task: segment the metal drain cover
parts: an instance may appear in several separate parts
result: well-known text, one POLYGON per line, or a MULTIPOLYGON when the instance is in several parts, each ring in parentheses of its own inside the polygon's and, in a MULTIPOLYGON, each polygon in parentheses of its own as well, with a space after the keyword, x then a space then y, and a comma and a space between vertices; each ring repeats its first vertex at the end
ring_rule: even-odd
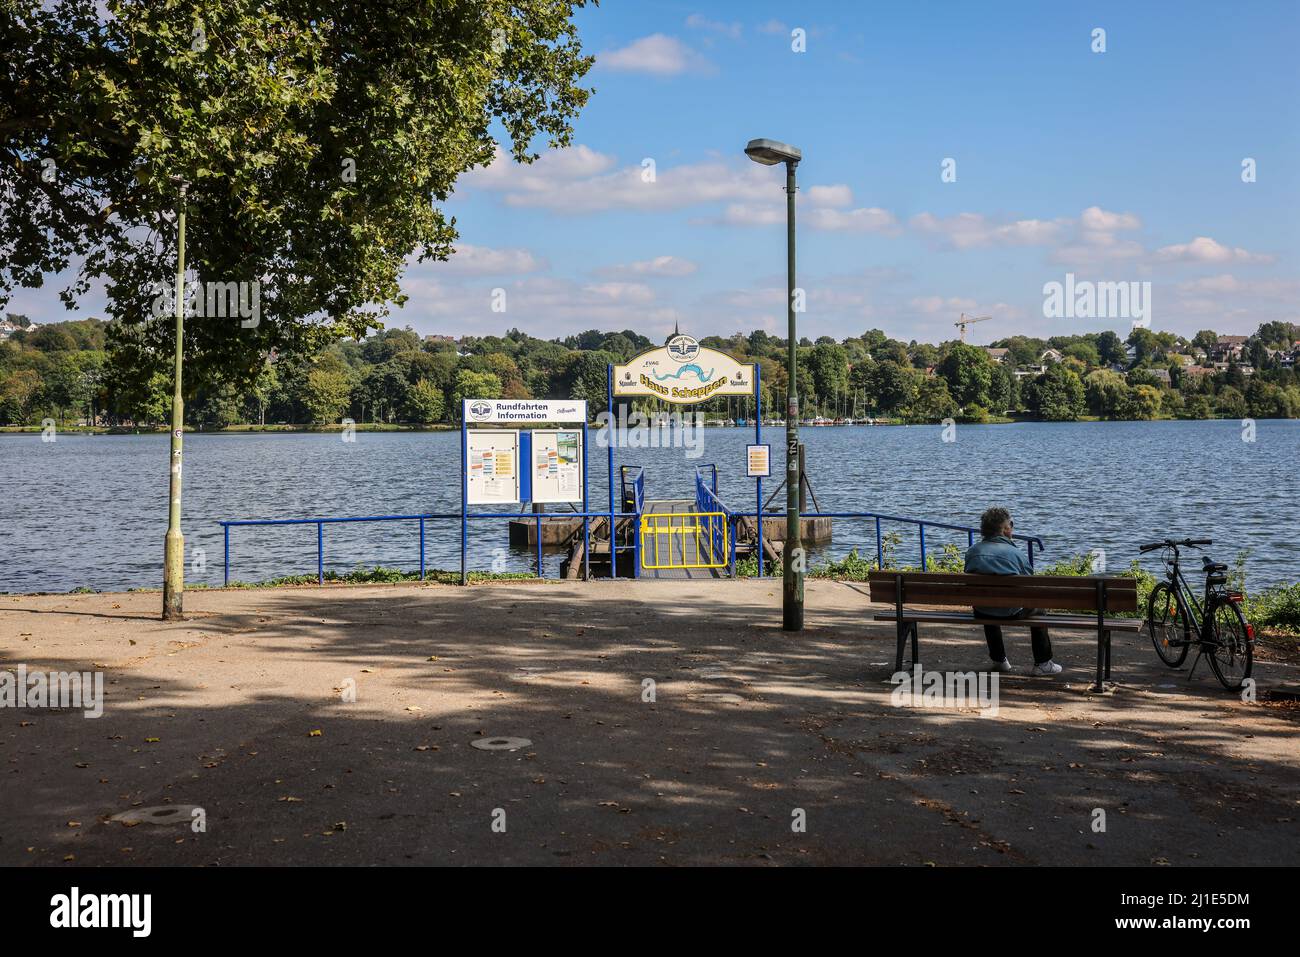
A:
POLYGON ((492 751, 513 751, 532 746, 531 739, 519 737, 497 736, 478 738, 472 741, 471 746, 477 749, 492 751))
POLYGON ((112 816, 111 821, 134 824, 146 823, 162 825, 189 824, 193 819, 192 812, 198 808, 192 805, 166 805, 162 806, 134 808, 112 816))

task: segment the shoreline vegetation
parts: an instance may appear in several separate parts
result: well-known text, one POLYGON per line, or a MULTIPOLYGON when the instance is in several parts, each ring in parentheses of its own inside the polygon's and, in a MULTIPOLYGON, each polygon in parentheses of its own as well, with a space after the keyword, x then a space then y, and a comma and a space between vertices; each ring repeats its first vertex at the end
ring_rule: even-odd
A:
MULTIPOLYGON (((1265 322, 1252 335, 1221 335, 1207 328, 1190 337, 1136 326, 1125 338, 1111 330, 1040 338, 1014 335, 981 347, 954 340, 933 344, 893 339, 877 328, 838 340, 829 336, 799 340, 797 355, 800 414, 804 421, 972 424, 1040 421, 1300 418, 1300 323, 1265 322)), ((593 417, 606 410, 607 367, 654 347, 657 342, 635 331, 589 332, 543 340, 514 328, 502 336, 421 335, 409 328, 380 330, 360 339, 328 334, 293 352, 252 353, 240 366, 196 367, 185 375, 185 427, 196 432, 307 431, 352 428, 362 432, 455 428, 462 399, 582 399, 593 417)), ((90 319, 40 324, 10 313, 4 323, 8 337, 0 340, 0 429, 129 432, 169 428, 172 383, 170 350, 139 351, 122 322, 90 319)), ((704 336, 699 343, 760 367, 765 420, 784 407, 788 378, 786 341, 761 330, 727 337, 704 336)), ((721 397, 685 409, 714 422, 754 421, 753 397, 721 397)), ((619 405, 650 416, 683 408, 640 397, 619 405)))

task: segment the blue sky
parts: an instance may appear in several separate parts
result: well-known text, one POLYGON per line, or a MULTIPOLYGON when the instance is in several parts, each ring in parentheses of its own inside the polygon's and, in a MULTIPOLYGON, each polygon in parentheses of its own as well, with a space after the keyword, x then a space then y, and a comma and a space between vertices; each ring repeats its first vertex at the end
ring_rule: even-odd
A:
MULTIPOLYGON (((424 333, 497 333, 513 326, 547 338, 596 327, 663 334, 675 321, 695 335, 785 329, 782 172, 748 163, 741 150, 748 139, 763 135, 800 146, 799 283, 808 293, 800 334, 846 337, 876 326, 901 339, 947 340, 961 311, 994 317, 970 329, 970 341, 1129 327, 1127 319, 1044 319, 1042 286, 1073 272, 1079 280, 1152 282, 1152 326, 1190 335, 1200 328, 1247 333, 1267 319, 1300 320, 1300 148, 1300 3, 682 3, 610 0, 577 16, 585 48, 599 58, 587 81, 597 90, 576 126, 574 146, 522 169, 504 160, 464 177, 449 207, 461 226, 462 248, 452 263, 413 265, 405 282, 412 301, 393 318, 424 333), (941 182, 941 162, 956 160, 956 182, 941 182), (1256 160, 1257 181, 1242 182, 1242 160, 1256 160), (1094 27, 1105 29, 1105 53, 1092 52, 1094 27), (806 51, 792 51, 794 29, 806 33, 806 51), (492 311, 497 289, 505 290, 505 312, 492 311), (654 161, 653 183, 641 175, 646 159, 654 161)), ((9 308, 22 313, 25 292, 9 308)))

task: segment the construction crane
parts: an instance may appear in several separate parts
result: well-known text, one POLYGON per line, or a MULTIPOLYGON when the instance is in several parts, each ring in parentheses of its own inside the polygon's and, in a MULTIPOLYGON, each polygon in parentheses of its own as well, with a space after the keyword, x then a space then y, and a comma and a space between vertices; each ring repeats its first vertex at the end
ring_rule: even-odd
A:
POLYGON ((966 326, 972 323, 989 320, 992 316, 969 317, 963 312, 961 315, 961 319, 953 324, 960 328, 960 341, 965 342, 966 326))

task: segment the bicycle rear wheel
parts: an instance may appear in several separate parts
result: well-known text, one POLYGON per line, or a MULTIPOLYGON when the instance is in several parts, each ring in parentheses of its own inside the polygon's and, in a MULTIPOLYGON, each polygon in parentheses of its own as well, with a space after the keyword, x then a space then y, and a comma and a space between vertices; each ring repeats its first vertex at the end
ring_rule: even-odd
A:
POLYGON ((1183 664, 1188 653, 1185 628, 1186 618, 1180 612, 1177 596, 1166 581, 1155 586, 1149 596, 1147 614, 1148 633, 1160 659, 1170 668, 1178 668, 1183 664))
POLYGON ((1230 691, 1240 690, 1245 680, 1251 677, 1253 665, 1253 642, 1244 616, 1239 606, 1234 602, 1225 601, 1215 606, 1211 620, 1212 635, 1217 643, 1210 648, 1209 655, 1211 667, 1223 686, 1230 691))

